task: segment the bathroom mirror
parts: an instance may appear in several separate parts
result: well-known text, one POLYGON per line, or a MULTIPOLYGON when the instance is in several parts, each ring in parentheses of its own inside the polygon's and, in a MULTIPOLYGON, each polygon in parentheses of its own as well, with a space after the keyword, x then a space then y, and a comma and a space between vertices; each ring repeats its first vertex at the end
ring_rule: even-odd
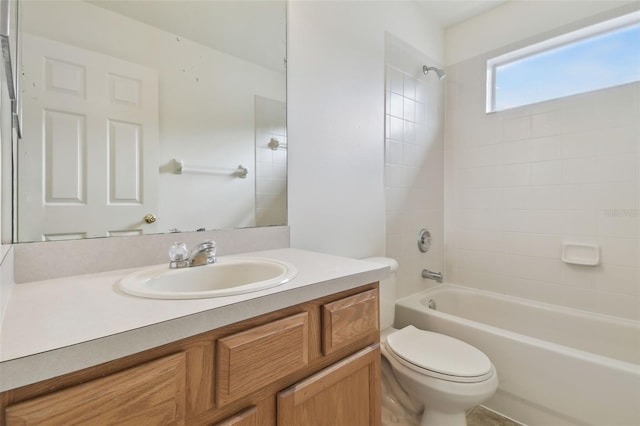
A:
POLYGON ((111 236, 278 225, 286 225, 286 1, 96 0, 23 0, 20 26, 21 62, 22 138, 17 145, 17 199, 16 242, 44 241, 111 236))

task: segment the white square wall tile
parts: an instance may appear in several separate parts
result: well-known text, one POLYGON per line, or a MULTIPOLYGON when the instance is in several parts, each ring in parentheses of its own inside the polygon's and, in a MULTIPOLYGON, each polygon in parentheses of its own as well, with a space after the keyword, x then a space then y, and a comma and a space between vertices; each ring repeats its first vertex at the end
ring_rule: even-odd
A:
POLYGON ((530 239, 531 255, 541 257, 561 259, 562 242, 562 238, 560 235, 552 234, 532 234, 530 239))
POLYGON ((599 208, 610 210, 632 210, 640 208, 640 192, 638 183, 631 183, 623 182, 621 183, 603 183, 597 185, 597 196, 596 200, 599 208))
POLYGON ((531 118, 531 133, 532 137, 539 137, 557 135, 562 133, 562 116, 560 111, 551 111, 539 114, 534 114, 531 118))
POLYGON ((385 205, 386 211, 402 211, 404 203, 407 196, 407 189, 403 188, 386 188, 385 193, 385 205))
POLYGON ((510 187, 503 188, 503 196, 502 207, 508 209, 529 209, 531 206, 531 188, 524 186, 516 186, 510 187))
POLYGON ((403 124, 403 141, 409 143, 414 143, 418 142, 416 136, 416 126, 414 122, 405 120, 403 124))
POLYGON ((610 292, 627 294, 636 296, 640 295, 640 269, 634 267, 605 264, 604 263, 598 272, 597 283, 597 289, 602 292, 610 292))
POLYGON ((632 209, 598 209, 598 229, 599 235, 607 237, 636 238, 640 238, 640 210, 632 209))
POLYGON ((597 210, 568 210, 563 212, 563 221, 562 232, 565 234, 575 235, 596 236, 598 235, 598 214, 597 210))
POLYGON ((397 211, 388 211, 385 216, 386 216, 386 236, 393 235, 398 235, 402 233, 402 216, 401 212, 397 211))
POLYGON ((408 166, 420 166, 417 164, 416 151, 416 145, 409 143, 403 143, 403 165, 408 166))
POLYGON ((558 135, 556 136, 552 136, 537 138, 531 140, 531 161, 539 161, 554 160, 562 158, 562 137, 558 135))
POLYGON ((531 255, 531 238, 533 234, 513 232, 503 232, 503 238, 504 250, 508 253, 516 255, 525 256, 531 255))
POLYGON ((563 124, 562 122, 563 133, 581 132, 593 129, 597 127, 599 123, 599 115, 597 109, 597 104, 595 100, 595 96, 591 93, 568 98, 563 111, 563 124))
POLYGON ((562 157, 567 159, 576 158, 584 158, 596 156, 598 153, 598 148, 601 142, 602 135, 598 132, 592 131, 585 131, 583 132, 576 132, 564 134, 562 136, 562 157))
POLYGON ((394 164, 401 165, 403 161, 403 143, 398 141, 390 140, 388 139, 385 144, 385 163, 390 164, 394 164))
POLYGON ((416 103, 415 106, 415 122, 420 124, 424 124, 426 121, 426 116, 427 112, 426 105, 422 103, 416 103))
POLYGON ((400 118, 395 117, 391 116, 392 117, 388 117, 389 123, 389 127, 388 138, 398 141, 403 141, 403 122, 405 121, 400 118))
POLYGON ((531 185, 547 185, 562 184, 562 164, 560 160, 536 162, 531 164, 531 185))
POLYGON ((531 148, 530 150, 531 143, 529 139, 499 144, 498 146, 501 151, 499 157, 504 164, 518 163, 529 162, 531 158, 531 148))
POLYGON ((619 154, 629 154, 638 153, 640 150, 640 129, 637 124, 626 126, 609 127, 598 130, 598 150, 599 154, 605 156, 619 154))
POLYGON ((404 181, 405 174, 404 167, 400 165, 388 164, 385 167, 385 186, 388 188, 400 188, 405 186, 405 179, 404 181))
POLYGON ((598 158, 585 158, 583 159, 571 159, 563 160, 562 166, 563 178, 562 182, 566 184, 585 183, 594 183, 598 182, 598 158))
POLYGON ((529 200, 528 206, 532 209, 541 210, 551 210, 562 209, 563 203, 563 193, 561 185, 543 185, 541 186, 534 186, 530 187, 528 192, 529 200))
POLYGON ((640 175, 639 159, 632 155, 616 155, 618 156, 602 157, 599 160, 598 177, 599 182, 637 182, 640 175))
POLYGON ((387 65, 387 73, 389 80, 390 85, 389 90, 399 95, 403 95, 404 91, 404 77, 402 72, 395 68, 387 65))
POLYGON ((503 183, 505 187, 510 186, 521 186, 530 185, 531 181, 531 165, 527 163, 520 164, 515 164, 504 166, 502 169, 503 183))
POLYGON ((570 210, 579 209, 596 209, 601 207, 605 204, 599 201, 600 188, 598 184, 568 184, 562 185, 562 208, 570 210))
POLYGON ((525 139, 531 136, 531 116, 522 116, 524 117, 505 118, 502 122, 502 141, 511 141, 525 139))
POLYGON ((403 93, 405 97, 414 100, 416 99, 416 80, 412 77, 408 75, 404 75, 403 84, 404 84, 404 88, 403 93))
POLYGON ((638 94, 632 85, 622 85, 608 90, 600 91, 597 105, 599 116, 599 122, 606 126, 616 126, 637 125, 640 114, 639 107, 638 94))
POLYGON ((389 109, 388 114, 399 118, 403 118, 404 99, 401 95, 394 93, 390 93, 389 109))
POLYGON ((640 251, 639 242, 637 239, 627 238, 601 238, 601 260, 603 264, 618 265, 623 266, 636 267, 640 266, 640 251))
POLYGON ((428 95, 427 83, 423 80, 418 80, 416 81, 415 90, 415 100, 420 103, 425 104, 427 99, 428 95))
POLYGON ((416 102, 412 99, 405 97, 403 101, 404 103, 403 117, 405 121, 415 122, 416 120, 416 102))
POLYGON ((558 234, 562 232, 563 222, 563 213, 559 210, 532 210, 530 220, 531 220, 530 227, 532 233, 545 233, 558 234))

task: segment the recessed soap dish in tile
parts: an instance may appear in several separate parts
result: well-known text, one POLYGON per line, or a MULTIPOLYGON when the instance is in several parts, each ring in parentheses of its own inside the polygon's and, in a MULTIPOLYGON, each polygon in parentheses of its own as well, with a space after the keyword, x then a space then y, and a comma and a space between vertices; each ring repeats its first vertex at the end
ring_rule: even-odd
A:
POLYGON ((564 242, 562 252, 562 261, 566 263, 579 265, 592 266, 598 265, 600 261, 600 252, 599 245, 595 244, 574 243, 564 242))

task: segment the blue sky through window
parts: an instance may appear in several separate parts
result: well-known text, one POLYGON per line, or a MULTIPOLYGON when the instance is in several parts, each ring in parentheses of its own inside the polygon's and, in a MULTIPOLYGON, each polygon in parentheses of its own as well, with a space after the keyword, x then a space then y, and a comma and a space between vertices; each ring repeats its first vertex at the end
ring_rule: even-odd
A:
POLYGON ((494 111, 501 110, 594 90, 640 81, 640 23, 572 42, 513 61, 495 66, 495 80, 494 111))

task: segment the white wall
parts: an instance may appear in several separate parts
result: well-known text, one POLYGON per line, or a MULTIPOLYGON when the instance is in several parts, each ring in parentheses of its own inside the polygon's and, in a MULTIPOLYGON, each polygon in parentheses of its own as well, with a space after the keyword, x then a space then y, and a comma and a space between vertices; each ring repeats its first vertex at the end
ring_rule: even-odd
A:
POLYGON ((440 26, 426 17, 421 9, 409 2, 386 2, 293 1, 288 4, 288 78, 289 186, 289 221, 292 235, 291 246, 353 257, 385 254, 384 135, 385 30, 440 62, 443 58, 443 34, 440 26))
POLYGON ((255 153, 254 100, 256 95, 284 101, 285 87, 283 73, 273 71, 169 33, 80 1, 28 1, 23 4, 23 29, 28 32, 113 56, 158 70, 160 83, 160 155, 159 210, 156 214, 160 231, 165 232, 173 227, 185 231, 204 227, 208 229, 255 225, 255 153), (171 162, 174 158, 184 160, 187 165, 228 168, 228 175, 240 164, 249 169, 248 179, 241 179, 223 175, 189 174, 177 175, 172 173, 171 162))
MULTIPOLYGON (((449 280, 456 283, 609 315, 636 319, 640 317, 640 131, 638 124, 640 113, 640 84, 630 84, 490 114, 485 113, 485 85, 486 59, 505 51, 498 48, 448 67, 446 126, 446 261, 449 280), (601 264, 597 266, 579 266, 562 263, 561 248, 564 241, 599 244, 601 251, 601 264)), ((581 6, 591 9, 586 3, 574 2, 575 15, 583 15, 581 6)), ((477 28, 469 27, 466 36, 473 40, 477 28)), ((520 12, 532 14, 531 9, 525 8, 520 12)), ((549 4, 540 7, 550 13, 549 4)), ((517 15, 514 23, 526 17, 517 15)), ((509 40, 522 44, 527 40, 509 40)), ((534 36, 536 41, 544 34, 534 36)))

